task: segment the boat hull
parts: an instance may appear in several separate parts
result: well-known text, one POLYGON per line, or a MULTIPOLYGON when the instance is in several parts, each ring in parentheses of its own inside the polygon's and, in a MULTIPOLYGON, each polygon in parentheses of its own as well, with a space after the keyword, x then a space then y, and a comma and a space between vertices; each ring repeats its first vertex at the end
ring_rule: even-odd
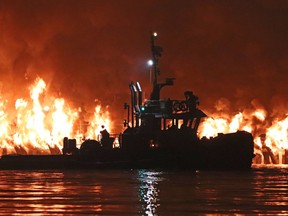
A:
POLYGON ((184 148, 180 145, 170 148, 154 148, 140 149, 134 148, 131 150, 118 148, 106 149, 102 148, 92 152, 88 152, 69 155, 5 155, 0 158, 0 169, 31 170, 48 170, 55 169, 59 170, 84 169, 157 169, 178 169, 211 170, 244 170, 250 169, 252 164, 254 146, 252 134, 245 132, 238 132, 236 133, 219 135, 219 136, 210 140, 203 139, 196 143, 189 145, 184 148))

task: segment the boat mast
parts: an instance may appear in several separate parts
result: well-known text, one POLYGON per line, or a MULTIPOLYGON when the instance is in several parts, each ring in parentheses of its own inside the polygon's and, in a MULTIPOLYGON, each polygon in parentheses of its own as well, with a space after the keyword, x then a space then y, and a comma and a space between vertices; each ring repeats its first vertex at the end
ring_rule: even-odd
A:
POLYGON ((163 53, 163 48, 155 45, 155 41, 157 37, 157 33, 155 32, 151 34, 151 45, 152 59, 153 73, 154 77, 153 82, 153 86, 157 85, 158 83, 158 77, 160 74, 160 70, 158 64, 158 60, 161 56, 162 51, 163 53))
POLYGON ((157 32, 156 34, 155 32, 151 34, 151 50, 152 54, 153 78, 154 76, 153 83, 153 88, 150 96, 150 100, 159 100, 160 98, 160 92, 161 88, 165 86, 169 86, 173 85, 174 78, 166 78, 165 82, 163 83, 158 83, 158 77, 160 74, 159 63, 159 59, 161 56, 162 51, 163 53, 163 48, 159 46, 155 45, 155 41, 157 38, 157 32))
POLYGON ((158 77, 160 74, 159 63, 159 59, 161 56, 162 51, 163 53, 163 48, 159 46, 155 45, 155 41, 157 37, 157 33, 155 32, 151 34, 151 44, 152 60, 152 64, 153 82, 153 89, 150 98, 152 100, 159 100, 160 96, 160 87, 158 83, 158 77))

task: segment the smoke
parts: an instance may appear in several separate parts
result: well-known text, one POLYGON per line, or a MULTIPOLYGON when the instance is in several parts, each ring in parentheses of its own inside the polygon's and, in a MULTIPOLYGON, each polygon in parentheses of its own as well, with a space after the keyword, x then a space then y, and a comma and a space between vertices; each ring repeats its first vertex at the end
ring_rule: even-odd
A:
POLYGON ((190 89, 200 97, 201 106, 207 109, 212 109, 219 99, 229 102, 229 108, 232 113, 247 107, 252 107, 251 102, 255 99, 273 115, 285 109, 288 97, 287 91, 288 61, 287 46, 288 30, 287 26, 288 16, 288 1, 240 1, 219 1, 151 0, 143 1, 121 0, 95 0, 0 0, 0 90, 2 95, 12 98, 22 96, 25 90, 39 75, 48 83, 49 91, 68 99, 77 106, 83 103, 88 106, 98 99, 105 105, 109 105, 112 113, 121 121, 122 115, 122 104, 130 99, 128 85, 130 81, 140 81, 147 97, 149 96, 149 70, 146 65, 150 55, 149 31, 158 31, 159 35, 158 44, 163 46, 164 52, 160 63, 161 78, 176 77, 175 87, 163 89, 163 96, 181 99, 183 91, 190 89))

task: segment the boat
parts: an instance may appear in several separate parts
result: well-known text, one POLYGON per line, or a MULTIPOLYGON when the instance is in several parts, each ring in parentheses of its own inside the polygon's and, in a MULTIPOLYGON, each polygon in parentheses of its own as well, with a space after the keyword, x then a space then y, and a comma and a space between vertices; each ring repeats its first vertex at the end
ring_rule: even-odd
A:
POLYGON ((129 85, 131 100, 129 104, 125 102, 124 107, 127 112, 127 117, 124 121, 125 130, 116 137, 120 144, 116 147, 114 146, 115 140, 104 128, 101 133, 103 138, 99 141, 86 139, 78 149, 75 139, 64 138, 62 153, 53 155, 3 155, 0 160, 0 169, 96 169, 137 169, 141 168, 150 169, 171 169, 216 170, 220 169, 237 170, 246 170, 251 168, 252 162, 254 155, 254 146, 253 137, 251 133, 244 131, 238 131, 233 133, 221 134, 212 138, 198 138, 198 129, 202 119, 208 116, 203 111, 199 109, 199 98, 191 91, 185 91, 182 99, 161 98, 160 93, 163 87, 173 86, 175 78, 166 78, 165 82, 158 82, 160 72, 159 61, 164 49, 156 44, 157 33, 151 33, 151 50, 152 54, 151 67, 151 74, 153 78, 151 95, 149 99, 144 101, 141 86, 139 82, 131 82, 129 85))

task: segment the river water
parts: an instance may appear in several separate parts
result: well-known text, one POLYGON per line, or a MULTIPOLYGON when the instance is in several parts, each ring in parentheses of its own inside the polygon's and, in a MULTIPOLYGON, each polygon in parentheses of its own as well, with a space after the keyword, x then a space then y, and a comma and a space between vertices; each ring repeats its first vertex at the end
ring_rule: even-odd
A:
POLYGON ((0 215, 254 215, 288 215, 288 166, 253 166, 251 171, 193 171, 187 170, 183 171, 137 170, 58 171, 0 171, 0 215))

